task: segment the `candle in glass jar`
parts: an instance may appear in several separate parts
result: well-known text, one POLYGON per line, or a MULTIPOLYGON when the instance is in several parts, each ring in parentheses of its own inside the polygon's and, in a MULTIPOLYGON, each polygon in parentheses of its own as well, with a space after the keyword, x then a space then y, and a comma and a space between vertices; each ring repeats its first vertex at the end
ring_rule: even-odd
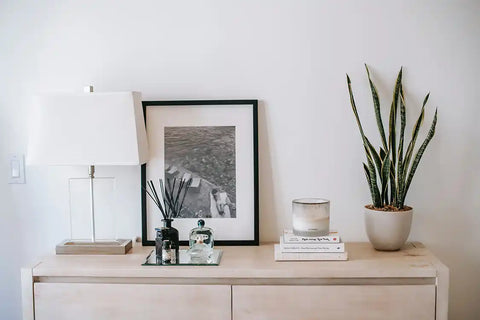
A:
POLYGON ((329 212, 330 204, 329 200, 314 198, 305 198, 301 199, 292 200, 293 230, 294 234, 300 236, 313 236, 311 237, 328 235, 329 231, 329 212))

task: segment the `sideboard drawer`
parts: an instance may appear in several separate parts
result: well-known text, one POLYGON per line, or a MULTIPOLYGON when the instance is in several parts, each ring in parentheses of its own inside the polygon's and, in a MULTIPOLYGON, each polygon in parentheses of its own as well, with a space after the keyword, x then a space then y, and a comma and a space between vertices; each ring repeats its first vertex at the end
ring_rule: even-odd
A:
POLYGON ((82 319, 129 319, 210 319, 217 319, 221 320, 230 319, 231 309, 231 287, 227 285, 177 285, 121 284, 75 283, 35 283, 34 287, 35 297, 35 320, 67 319, 71 320, 82 319))
POLYGON ((233 286, 233 320, 278 319, 286 320, 335 319, 400 319, 433 320, 435 316, 435 285, 362 285, 298 286, 279 286, 233 286))

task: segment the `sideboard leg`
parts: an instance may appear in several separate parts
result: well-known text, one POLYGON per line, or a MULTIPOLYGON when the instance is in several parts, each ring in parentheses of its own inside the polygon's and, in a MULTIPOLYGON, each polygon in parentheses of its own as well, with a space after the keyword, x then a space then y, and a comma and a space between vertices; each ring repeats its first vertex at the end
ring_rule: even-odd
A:
POLYGON ((23 320, 35 320, 34 309, 34 300, 33 279, 32 268, 21 268, 21 276, 22 298, 22 306, 23 320))
POLYGON ((448 320, 448 304, 449 298, 448 300, 449 290, 449 269, 444 265, 440 262, 436 264, 437 268, 437 273, 436 296, 436 320, 448 320))

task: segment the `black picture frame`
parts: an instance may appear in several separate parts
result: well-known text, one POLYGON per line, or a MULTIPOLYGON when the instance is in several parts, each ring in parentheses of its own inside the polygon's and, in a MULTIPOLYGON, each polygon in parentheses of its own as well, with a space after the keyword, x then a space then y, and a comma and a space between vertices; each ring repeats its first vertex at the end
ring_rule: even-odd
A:
MULTIPOLYGON (((252 144, 253 152, 253 216, 253 239, 225 240, 215 238, 215 245, 222 246, 259 246, 259 190, 258 167, 258 100, 190 100, 142 101, 145 124, 148 134, 147 117, 147 107, 162 107, 201 106, 251 106, 253 138, 252 144)), ((142 222, 142 246, 155 246, 155 240, 149 240, 147 227, 148 223, 147 218, 147 196, 145 191, 147 175, 147 164, 141 165, 141 186, 142 222)), ((179 245, 188 246, 188 241, 182 240, 179 245)))

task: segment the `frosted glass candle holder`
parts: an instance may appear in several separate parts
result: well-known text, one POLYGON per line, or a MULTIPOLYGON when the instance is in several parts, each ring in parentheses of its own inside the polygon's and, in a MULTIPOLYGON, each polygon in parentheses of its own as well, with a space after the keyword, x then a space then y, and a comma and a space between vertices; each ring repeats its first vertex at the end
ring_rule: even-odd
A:
POLYGON ((305 198, 301 199, 292 200, 293 230, 294 234, 298 236, 310 236, 308 237, 324 236, 329 234, 330 208, 330 202, 329 200, 314 198, 305 198))

